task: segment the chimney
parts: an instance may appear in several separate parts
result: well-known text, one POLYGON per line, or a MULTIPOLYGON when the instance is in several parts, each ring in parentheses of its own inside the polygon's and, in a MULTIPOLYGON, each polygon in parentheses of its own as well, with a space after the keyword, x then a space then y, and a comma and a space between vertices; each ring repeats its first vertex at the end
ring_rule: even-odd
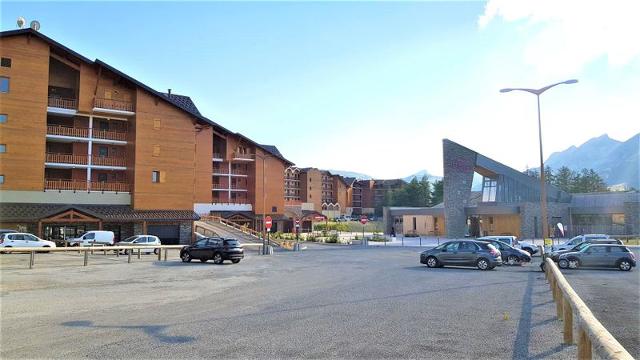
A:
POLYGON ((169 87, 168 92, 168 96, 170 99, 171 95, 171 90, 169 87))

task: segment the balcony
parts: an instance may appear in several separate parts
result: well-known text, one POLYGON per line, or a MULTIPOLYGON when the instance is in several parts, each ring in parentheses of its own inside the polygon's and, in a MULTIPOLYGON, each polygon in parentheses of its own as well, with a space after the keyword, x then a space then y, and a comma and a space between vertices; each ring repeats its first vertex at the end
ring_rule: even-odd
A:
POLYGON ((127 141, 128 132, 118 131, 112 131, 93 129, 92 134, 94 138, 99 139, 111 140, 122 141, 127 141))
POLYGON ((84 128, 74 127, 59 125, 47 125, 47 134, 50 135, 66 136, 73 137, 77 137, 88 138, 89 134, 89 128, 84 128))
POLYGON ((213 161, 220 162, 224 161, 224 158, 222 153, 214 152, 213 155, 213 161))
POLYGON ((88 165, 88 159, 87 155, 76 155, 72 154, 54 153, 46 153, 46 162, 51 163, 73 164, 80 165, 88 165))
POLYGON ((124 115, 134 115, 134 104, 129 101, 101 98, 95 98, 93 111, 110 113, 124 115))
MULTIPOLYGON (((57 108, 58 109, 73 110, 74 114, 77 109, 77 99, 71 98, 64 98, 57 96, 48 96, 48 107, 57 109, 51 109, 51 112, 58 112, 57 108)), ((65 113, 67 112, 63 111, 65 113)))
POLYGON ((126 167, 126 159, 122 157, 109 157, 93 155, 92 158, 92 165, 100 166, 117 167, 126 167))
POLYGON ((93 181, 89 183, 83 180, 57 179, 45 179, 45 190, 61 190, 84 191, 99 191, 122 192, 130 192, 130 186, 128 183, 118 182, 95 182, 93 181))
POLYGON ((249 153, 244 153, 234 152, 233 155, 233 160, 248 161, 254 161, 254 155, 249 153))

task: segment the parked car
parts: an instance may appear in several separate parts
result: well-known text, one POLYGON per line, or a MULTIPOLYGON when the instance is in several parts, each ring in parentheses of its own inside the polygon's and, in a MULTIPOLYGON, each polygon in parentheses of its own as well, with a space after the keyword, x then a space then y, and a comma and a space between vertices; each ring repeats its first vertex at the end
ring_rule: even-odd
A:
POLYGON ((88 231, 78 238, 71 239, 67 239, 68 246, 82 246, 101 245, 105 245, 109 246, 114 244, 114 233, 111 231, 106 231, 99 230, 95 231, 88 231))
POLYGON ((8 229, 0 229, 0 235, 7 233, 13 233, 17 232, 16 230, 8 229))
POLYGON ((376 216, 372 215, 370 216, 368 216, 368 221, 376 221, 376 216))
POLYGON ((587 267, 616 267, 623 271, 627 271, 636 266, 636 262, 635 255, 626 246, 618 245, 602 245, 590 244, 579 251, 575 252, 568 252, 560 255, 558 263, 559 267, 563 269, 572 268, 574 269, 582 266, 587 267))
MULTIPOLYGON (((144 246, 156 246, 161 245, 161 241, 157 236, 149 235, 135 235, 116 243, 115 246, 140 246, 142 253, 151 253, 158 254, 160 250, 157 248, 142 248, 144 246)), ((126 256, 129 251, 128 249, 123 249, 122 251, 126 256)))
POLYGON ((538 247, 531 243, 517 240, 517 236, 486 236, 475 239, 478 240, 493 240, 500 241, 515 248, 523 250, 527 252, 531 255, 538 253, 538 247))
POLYGON ((562 244, 552 246, 551 249, 552 251, 565 250, 569 250, 583 242, 587 240, 608 239, 610 235, 604 234, 586 234, 580 235, 574 237, 562 244))
POLYGON ((226 260, 231 260, 232 263, 239 263, 244 257, 244 252, 240 243, 234 239, 214 238, 212 237, 199 240, 192 245, 184 247, 180 252, 180 256, 183 262, 189 262, 193 259, 198 259, 202 262, 206 262, 208 260, 212 260, 217 264, 221 264, 226 260))
POLYGON ((522 263, 531 261, 531 255, 526 251, 513 247, 509 245, 504 242, 495 240, 483 240, 483 242, 489 243, 495 247, 500 251, 503 263, 506 263, 510 265, 514 265, 522 263))
POLYGON ((482 270, 489 270, 502 264, 501 252, 489 243, 471 240, 461 240, 459 241, 450 241, 440 245, 432 249, 424 251, 420 255, 420 262, 431 268, 440 267, 448 265, 469 266, 475 266, 482 270))
POLYGON ((590 239, 586 240, 570 249, 553 251, 548 255, 553 261, 558 262, 560 254, 571 252, 576 252, 581 250, 591 244, 598 244, 602 245, 605 244, 622 245, 622 241, 615 239, 608 238, 610 239, 590 239))
POLYGON ((26 233, 12 232, 0 234, 0 248, 9 248, 32 247, 55 248, 56 246, 55 242, 50 241, 38 238, 38 237, 32 234, 26 233))

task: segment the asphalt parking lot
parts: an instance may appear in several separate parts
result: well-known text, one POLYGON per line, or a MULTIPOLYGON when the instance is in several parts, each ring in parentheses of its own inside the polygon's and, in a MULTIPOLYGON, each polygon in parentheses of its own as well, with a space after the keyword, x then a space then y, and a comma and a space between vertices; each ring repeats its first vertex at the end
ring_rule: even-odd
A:
POLYGON ((29 271, 26 255, 0 256, 1 282, 1 358, 196 358, 209 357, 232 358, 411 358, 455 359, 488 358, 496 359, 567 358, 575 355, 575 346, 561 346, 561 325, 555 318, 555 306, 543 275, 535 265, 501 268, 486 272, 464 268, 428 269, 418 263, 419 248, 373 248, 316 246, 302 252, 285 252, 266 257, 250 255, 238 265, 202 263, 183 264, 175 257, 167 262, 158 262, 156 256, 148 255, 127 265, 125 257, 91 256, 89 267, 83 267, 81 254, 38 254, 35 268, 29 271))

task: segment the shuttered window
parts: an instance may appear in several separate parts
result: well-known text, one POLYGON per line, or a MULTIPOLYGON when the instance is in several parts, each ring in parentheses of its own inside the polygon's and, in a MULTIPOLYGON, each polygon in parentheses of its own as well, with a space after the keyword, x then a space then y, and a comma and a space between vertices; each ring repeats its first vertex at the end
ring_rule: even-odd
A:
POLYGON ((160 156, 160 145, 156 144, 157 145, 153 145, 153 156, 156 157, 160 156))
POLYGON ((161 120, 159 119, 154 119, 153 122, 153 126, 154 130, 156 130, 160 129, 161 125, 161 120))

